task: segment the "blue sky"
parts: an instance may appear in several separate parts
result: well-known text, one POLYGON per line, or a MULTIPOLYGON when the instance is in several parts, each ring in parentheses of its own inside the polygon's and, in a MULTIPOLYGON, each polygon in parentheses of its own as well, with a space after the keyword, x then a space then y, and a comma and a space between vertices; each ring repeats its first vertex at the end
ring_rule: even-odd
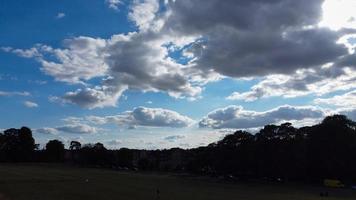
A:
POLYGON ((292 121, 295 127, 319 122, 326 115, 343 113, 356 120, 356 65, 355 61, 356 17, 353 11, 356 7, 356 3, 351 0, 336 0, 316 1, 314 6, 301 1, 294 6, 301 12, 297 16, 289 9, 294 1, 264 2, 247 3, 244 7, 240 1, 228 1, 217 7, 219 1, 209 0, 202 5, 200 1, 170 1, 142 0, 126 1, 108 0, 20 1, 8 1, 0 2, 0 119, 0 129, 25 126, 32 128, 37 142, 44 145, 49 139, 59 139, 66 143, 72 140, 78 140, 84 143, 100 141, 110 148, 130 147, 135 148, 162 148, 179 147, 186 148, 209 144, 236 129, 246 129, 253 132, 265 124, 292 121), (279 14, 284 17, 276 18, 272 13, 279 14), (253 10, 254 16, 248 15, 253 10))

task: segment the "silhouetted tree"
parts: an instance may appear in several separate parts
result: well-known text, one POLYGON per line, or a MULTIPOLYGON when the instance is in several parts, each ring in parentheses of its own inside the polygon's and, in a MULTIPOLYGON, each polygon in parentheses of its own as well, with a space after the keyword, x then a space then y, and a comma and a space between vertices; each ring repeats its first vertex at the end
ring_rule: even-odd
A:
POLYGON ((45 149, 46 155, 48 160, 52 162, 59 162, 64 160, 64 154, 65 152, 64 145, 61 141, 57 140, 50 140, 46 145, 46 151, 45 149))
POLYGON ((133 151, 129 149, 125 148, 122 148, 116 152, 116 159, 115 159, 118 166, 123 167, 132 167, 133 153, 133 151))
POLYGON ((32 136, 32 132, 29 128, 25 127, 20 128, 22 129, 17 129, 13 128, 5 130, 3 134, 0 134, 0 159, 3 161, 19 161, 23 162, 25 161, 29 161, 32 159, 33 153, 36 147, 35 142, 32 136))
POLYGON ((356 123, 350 120, 346 116, 340 115, 333 115, 325 118, 322 123, 313 127, 312 128, 309 135, 308 146, 308 163, 309 175, 319 179, 322 178, 327 178, 350 179, 356 178, 356 166, 355 162, 356 156, 355 149, 356 151, 356 123))
POLYGON ((102 166, 105 165, 111 165, 109 157, 109 153, 102 143, 98 143, 94 144, 85 144, 80 150, 80 162, 81 164, 98 165, 102 166))
MULTIPOLYGON (((137 167, 143 170, 185 170, 189 172, 215 176, 236 177, 240 179, 257 178, 271 180, 294 180, 319 181, 329 177, 349 181, 356 180, 356 123, 341 114, 327 117, 319 124, 308 127, 294 128, 291 123, 284 123, 280 125, 266 125, 254 135, 245 131, 240 130, 226 136, 221 140, 204 147, 186 150, 179 149, 159 150, 136 150, 123 148, 119 150, 107 150, 102 143, 88 144, 82 145, 76 141, 71 141, 66 161, 86 166, 107 167, 118 169, 123 169, 137 167)), ((45 151, 36 150, 36 160, 32 155, 36 147, 31 130, 25 127, 19 129, 9 129, 0 134, 0 161, 14 162, 21 161, 49 161, 63 162, 65 150, 62 142, 54 140, 48 142, 45 151)))
POLYGON ((81 147, 81 143, 77 141, 72 141, 71 140, 69 149, 72 150, 79 150, 81 147))
POLYGON ((19 141, 19 153, 21 154, 24 161, 30 161, 34 151, 37 147, 37 146, 33 137, 32 136, 32 130, 26 127, 22 127, 19 131, 18 139, 19 141))

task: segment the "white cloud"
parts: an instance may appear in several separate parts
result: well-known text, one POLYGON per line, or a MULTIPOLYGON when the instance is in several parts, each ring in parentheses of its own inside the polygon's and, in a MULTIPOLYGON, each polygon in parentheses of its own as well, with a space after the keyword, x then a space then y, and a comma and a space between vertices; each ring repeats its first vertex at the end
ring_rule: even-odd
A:
POLYGON ((200 94, 202 90, 201 86, 197 84, 199 76, 190 68, 181 64, 177 63, 171 58, 167 56, 169 50, 164 45, 173 39, 163 40, 156 35, 151 33, 130 33, 126 35, 122 34, 114 36, 108 40, 83 37, 74 38, 69 40, 65 40, 65 49, 56 49, 43 45, 38 45, 34 47, 39 54, 34 57, 42 64, 42 70, 47 74, 52 76, 58 81, 66 82, 72 84, 82 84, 83 88, 73 92, 69 92, 64 95, 61 102, 73 103, 88 108, 93 108, 109 106, 115 106, 123 91, 127 89, 138 89, 146 92, 151 91, 156 92, 161 91, 166 92, 171 96, 175 98, 195 98, 200 94), (89 87, 87 81, 94 78, 101 78, 102 81, 99 86, 89 87), (56 61, 50 60, 53 56, 56 61))
POLYGON ((105 1, 107 5, 108 3, 109 8, 116 10, 118 10, 120 5, 121 3, 122 5, 122 1, 120 0, 107 0, 105 1))
POLYGON ((67 15, 64 14, 66 13, 61 12, 57 13, 56 18, 59 19, 63 18, 67 15))
POLYGON ((24 104, 26 107, 31 108, 37 108, 38 106, 38 104, 34 102, 29 101, 25 101, 24 104))
POLYGON ((12 92, 6 91, 0 91, 0 97, 3 96, 8 96, 6 97, 13 96, 30 96, 30 93, 28 92, 24 92, 10 91, 12 92))
POLYGON ((15 49, 11 47, 1 47, 1 50, 5 52, 10 52, 15 54, 21 57, 27 58, 40 57, 41 55, 42 54, 38 51, 37 47, 33 47, 29 49, 15 49))
POLYGON ((353 20, 356 16, 355 12, 354 12, 356 8, 356 2, 353 0, 326 0, 323 5, 323 17, 322 21, 318 24, 321 26, 325 26, 333 29, 336 30, 343 28, 352 28, 356 27, 356 22, 353 20))
POLYGON ((70 83, 82 83, 93 78, 105 76, 108 68, 107 64, 104 61, 104 49, 106 46, 106 41, 103 39, 98 39, 87 37, 76 37, 76 38, 64 40, 64 49, 54 49, 51 47, 43 45, 36 47, 41 54, 41 56, 37 58, 42 65, 42 69, 45 73, 54 77, 58 81, 70 83), (54 60, 45 56, 49 55, 55 58, 58 62, 52 61, 54 60))
POLYGON ((286 121, 292 121, 296 123, 296 125, 303 124, 303 121, 313 119, 320 120, 326 116, 326 111, 319 108, 313 107, 296 107, 285 105, 267 111, 261 112, 246 110, 240 106, 229 106, 225 108, 218 109, 210 113, 199 122, 199 127, 207 127, 217 129, 222 129, 226 128, 231 129, 245 129, 252 128, 261 127, 265 125, 270 124, 280 123, 286 121))
POLYGON ((243 100, 248 102, 257 100, 263 98, 279 96, 287 98, 291 98, 310 94, 314 94, 319 96, 336 91, 345 90, 356 88, 354 81, 356 81, 356 71, 350 68, 342 68, 333 65, 321 67, 317 70, 316 69, 300 70, 293 74, 289 75, 271 75, 266 77, 261 81, 252 87, 251 90, 243 93, 235 92, 226 98, 229 100, 243 100))
POLYGON ((348 92, 341 95, 337 95, 329 98, 318 98, 314 100, 315 103, 320 104, 325 104, 333 106, 341 107, 346 108, 355 108, 356 110, 356 90, 355 90, 348 92))
POLYGON ((131 111, 127 111, 117 115, 101 117, 97 116, 90 116, 86 118, 93 123, 100 124, 112 123, 130 128, 138 126, 149 127, 165 127, 180 128, 190 126, 194 121, 190 118, 186 116, 180 114, 174 111, 160 108, 155 108, 137 107, 131 111))
POLYGON ((134 2, 131 11, 128 16, 130 20, 132 20, 138 26, 141 31, 145 31, 153 28, 151 27, 155 25, 154 23, 158 21, 154 21, 154 20, 159 9, 159 2, 156 0, 134 0, 134 2))
POLYGON ((98 131, 98 129, 96 127, 90 126, 86 124, 75 123, 73 124, 69 124, 61 126, 54 128, 58 131, 68 133, 84 134, 88 134, 97 133, 98 131))

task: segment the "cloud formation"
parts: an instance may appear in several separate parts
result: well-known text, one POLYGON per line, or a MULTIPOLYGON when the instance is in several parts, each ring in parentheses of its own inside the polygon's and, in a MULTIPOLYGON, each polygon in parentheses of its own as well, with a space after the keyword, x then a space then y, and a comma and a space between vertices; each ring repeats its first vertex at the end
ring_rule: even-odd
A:
POLYGON ((52 135, 56 135, 58 134, 58 130, 55 128, 46 127, 42 128, 34 129, 35 134, 36 133, 43 134, 52 135))
POLYGON ((320 104, 324 104, 331 105, 344 108, 352 108, 356 109, 356 90, 352 90, 354 91, 351 91, 341 95, 337 95, 329 98, 318 98, 314 100, 315 103, 320 104))
POLYGON ((65 82, 71 84, 81 84, 83 87, 75 91, 69 92, 62 97, 63 102, 73 103, 86 108, 92 108, 110 106, 115 106, 123 91, 130 89, 137 89, 145 92, 150 91, 156 92, 161 91, 166 92, 171 96, 176 98, 189 97, 193 98, 198 96, 201 92, 203 88, 196 84, 198 75, 191 72, 192 70, 176 62, 168 56, 169 51, 164 45, 172 39, 163 40, 156 35, 151 33, 131 33, 115 35, 109 40, 82 37, 70 39, 64 41, 65 49, 57 49, 44 45, 38 45, 30 50, 14 49, 10 48, 6 50, 24 57, 33 57, 41 63, 43 71, 47 74, 52 76, 58 81, 65 82), (100 86, 89 87, 87 82, 94 78, 103 78, 100 86), (50 59, 54 57, 56 61, 50 59))
POLYGON ((194 122, 191 118, 180 114, 174 111, 160 108, 155 108, 137 107, 131 111, 127 111, 117 115, 101 117, 97 116, 90 116, 85 119, 95 124, 104 124, 111 123, 130 128, 134 128, 138 126, 147 127, 164 127, 179 128, 186 127, 190 125, 194 122))
POLYGON ((291 121, 302 122, 303 120, 314 119, 319 120, 326 116, 326 112, 321 109, 314 107, 295 107, 287 105, 283 106, 263 112, 259 112, 247 110, 240 106, 232 106, 234 105, 219 109, 211 112, 199 122, 199 126, 202 128, 206 127, 216 129, 245 129, 252 128, 261 127, 268 124, 273 124, 280 123, 284 121, 291 121))
MULTIPOLYGON (((62 102, 75 104, 90 109, 117 105, 118 100, 125 90, 133 89, 148 92, 164 92, 175 98, 199 99, 206 83, 218 80, 222 77, 238 78, 253 77, 262 77, 263 81, 254 86, 249 92, 232 94, 228 99, 243 99, 250 101, 263 97, 278 96, 290 97, 323 91, 346 89, 350 89, 352 82, 356 77, 355 73, 356 59, 354 47, 347 38, 355 34, 356 30, 351 28, 334 30, 320 26, 323 0, 275 0, 271 1, 251 0, 226 0, 222 2, 218 0, 203 1, 199 0, 176 1, 172 0, 161 2, 157 0, 135 0, 130 6, 128 17, 136 26, 137 30, 128 33, 116 34, 106 39, 80 36, 65 40, 63 48, 54 48, 40 43, 29 49, 16 49, 9 47, 2 47, 3 51, 11 52, 23 57, 36 59, 41 65, 41 71, 55 78, 55 80, 78 85, 78 89, 68 92, 61 97, 62 102), (172 57, 172 53, 180 54, 188 62, 180 62, 172 57), (90 84, 93 79, 102 81, 94 85, 90 84), (332 63, 329 68, 324 67, 332 63), (324 84, 331 80, 330 84, 324 84), (337 84, 341 80, 343 84, 337 84)), ((106 0, 110 8, 117 9, 121 1, 117 0, 106 0)))
POLYGON ((25 92, 9 91, 0 91, 0 97, 3 96, 3 97, 18 96, 30 96, 30 93, 29 92, 25 92))
POLYGON ((182 135, 172 135, 170 136, 164 137, 164 141, 165 140, 169 142, 177 142, 175 141, 183 139, 186 137, 182 135))
POLYGON ((65 13, 61 12, 60 12, 56 15, 56 19, 60 19, 65 17, 66 16, 65 13))
POLYGON ((98 131, 98 129, 96 127, 90 126, 86 124, 74 123, 75 124, 70 124, 62 126, 61 126, 54 128, 58 131, 67 133, 82 134, 88 134, 97 133, 98 131))
POLYGON ((205 40, 195 44, 191 51, 196 58, 193 63, 202 69, 211 69, 223 75, 231 77, 249 77, 267 75, 279 73, 286 74, 292 73, 299 69, 313 68, 331 62, 348 53, 347 48, 342 44, 335 43, 340 37, 344 35, 344 31, 335 31, 317 26, 322 16, 322 6, 323 0, 310 1, 306 0, 297 1, 291 0, 262 1, 258 0, 244 1, 227 0, 223 2, 216 0, 209 1, 170 1, 168 6, 171 12, 165 24, 166 28, 177 31, 183 34, 196 34, 204 36, 205 40), (252 17, 250 13, 255 13, 252 17))
POLYGON ((122 5, 122 1, 120 0, 105 0, 105 2, 109 7, 110 8, 116 10, 118 10, 120 5, 121 3, 122 5))
POLYGON ((347 109, 342 109, 338 111, 339 113, 345 115, 349 118, 354 121, 356 121, 356 108, 345 108, 347 109))
POLYGON ((91 126, 87 124, 83 123, 78 119, 80 118, 71 119, 67 118, 69 119, 63 120, 67 122, 67 124, 61 126, 53 127, 46 127, 34 129, 34 131, 35 133, 44 134, 56 135, 60 133, 80 134, 91 134, 98 133, 101 129, 94 126, 91 126))
POLYGON ((257 100, 261 98, 265 98, 279 96, 289 98, 308 95, 309 94, 314 94, 319 96, 336 91, 345 91, 356 87, 354 83, 356 80, 356 71, 350 68, 340 68, 333 65, 331 66, 325 66, 314 69, 300 70, 293 74, 289 75, 273 75, 267 76, 261 81, 253 86, 250 91, 244 92, 243 93, 235 92, 226 98, 229 100, 241 100, 249 102, 257 100))
POLYGON ((34 102, 29 101, 25 101, 24 104, 26 107, 30 108, 34 108, 38 107, 38 104, 34 102))

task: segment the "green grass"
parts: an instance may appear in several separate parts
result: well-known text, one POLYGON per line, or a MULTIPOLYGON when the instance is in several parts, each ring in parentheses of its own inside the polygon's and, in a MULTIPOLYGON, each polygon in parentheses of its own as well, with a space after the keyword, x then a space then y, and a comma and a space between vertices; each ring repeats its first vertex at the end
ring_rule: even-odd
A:
POLYGON ((0 193, 11 200, 72 200, 76 199, 95 200, 132 200, 136 199, 149 200, 153 200, 157 199, 156 191, 159 187, 161 200, 210 200, 214 199, 219 200, 239 199, 244 200, 311 200, 326 199, 319 196, 319 192, 329 190, 329 200, 344 199, 356 199, 356 191, 345 189, 327 189, 320 187, 309 186, 276 184, 272 185, 252 183, 238 183, 232 184, 220 182, 218 180, 199 177, 180 177, 170 174, 149 174, 125 172, 120 172, 108 170, 79 168, 73 168, 57 165, 46 165, 0 164, 0 193))

